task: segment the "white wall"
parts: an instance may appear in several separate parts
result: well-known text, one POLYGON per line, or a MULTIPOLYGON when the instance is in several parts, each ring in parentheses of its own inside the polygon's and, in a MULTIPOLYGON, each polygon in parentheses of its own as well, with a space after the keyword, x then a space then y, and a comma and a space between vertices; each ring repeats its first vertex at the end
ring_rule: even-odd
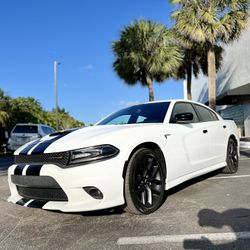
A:
POLYGON ((250 137, 250 104, 245 104, 244 106, 243 104, 244 116, 244 121, 245 135, 246 137, 250 137))
MULTIPOLYGON (((231 44, 224 46, 223 59, 223 64, 220 70, 217 75, 217 96, 239 87, 249 84, 249 93, 243 93, 246 94, 250 94, 250 21, 249 23, 249 28, 244 32, 239 40, 231 44)), ((207 102, 208 99, 207 94, 207 77, 200 75, 198 79, 193 78, 192 91, 193 99, 200 102, 207 102)))

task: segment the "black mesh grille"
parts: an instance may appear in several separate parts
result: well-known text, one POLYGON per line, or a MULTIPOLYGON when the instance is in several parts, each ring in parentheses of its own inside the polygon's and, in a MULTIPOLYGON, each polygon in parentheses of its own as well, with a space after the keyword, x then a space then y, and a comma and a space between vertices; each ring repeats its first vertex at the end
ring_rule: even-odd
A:
POLYGON ((68 199, 66 195, 62 189, 60 188, 56 189, 48 188, 34 188, 17 186, 17 188, 19 195, 25 198, 38 200, 51 201, 68 201, 68 199))
POLYGON ((68 201, 68 199, 65 193, 60 186, 52 177, 46 176, 22 176, 12 175, 11 178, 12 183, 16 185, 19 195, 23 197, 23 198, 39 200, 50 201, 68 201))
POLYGON ((16 155, 15 158, 15 163, 18 164, 41 164, 50 163, 62 166, 66 166, 67 165, 69 160, 70 154, 67 150, 66 152, 50 153, 41 154, 29 155, 16 155))

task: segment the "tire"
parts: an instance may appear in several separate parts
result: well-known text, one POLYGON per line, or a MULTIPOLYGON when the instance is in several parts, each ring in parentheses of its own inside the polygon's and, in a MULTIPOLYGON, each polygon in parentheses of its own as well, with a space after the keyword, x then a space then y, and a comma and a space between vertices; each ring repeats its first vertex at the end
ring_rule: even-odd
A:
POLYGON ((237 172, 238 171, 239 161, 238 150, 236 141, 234 139, 230 138, 228 142, 227 153, 227 157, 226 159, 227 165, 222 171, 223 173, 232 174, 237 172))
POLYGON ((153 212, 158 209, 161 205, 163 201, 164 197, 165 186, 166 172, 165 162, 162 153, 146 148, 141 148, 134 153, 129 161, 125 177, 124 191, 126 204, 125 211, 134 214, 148 214, 153 212))

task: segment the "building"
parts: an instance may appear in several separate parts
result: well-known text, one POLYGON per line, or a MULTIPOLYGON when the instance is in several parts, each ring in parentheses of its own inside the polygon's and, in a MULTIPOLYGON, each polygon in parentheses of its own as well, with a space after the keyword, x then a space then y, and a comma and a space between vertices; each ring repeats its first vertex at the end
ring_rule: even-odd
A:
MULTIPOLYGON (((242 136, 250 137, 250 22, 248 28, 242 35, 239 40, 231 44, 224 46, 223 59, 222 67, 217 74, 217 111, 225 118, 234 119, 242 136)), ((193 100, 204 103, 208 103, 208 90, 207 77, 201 75, 198 79, 194 79, 192 85, 192 90, 193 100)))

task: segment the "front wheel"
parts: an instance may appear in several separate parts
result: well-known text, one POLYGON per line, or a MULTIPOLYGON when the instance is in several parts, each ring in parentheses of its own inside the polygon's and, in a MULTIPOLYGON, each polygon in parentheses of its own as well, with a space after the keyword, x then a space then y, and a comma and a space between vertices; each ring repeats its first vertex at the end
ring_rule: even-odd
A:
POLYGON ((238 169, 239 161, 238 150, 236 141, 231 138, 230 138, 228 143, 227 154, 227 160, 226 158, 227 165, 223 170, 222 172, 224 173, 233 174, 231 173, 236 173, 238 169))
POLYGON ((164 162, 161 153, 145 148, 141 148, 136 151, 131 158, 128 164, 127 170, 126 172, 124 189, 126 204, 125 210, 131 213, 136 214, 148 214, 153 212, 159 208, 163 201, 164 196, 165 186, 166 171, 164 162))

